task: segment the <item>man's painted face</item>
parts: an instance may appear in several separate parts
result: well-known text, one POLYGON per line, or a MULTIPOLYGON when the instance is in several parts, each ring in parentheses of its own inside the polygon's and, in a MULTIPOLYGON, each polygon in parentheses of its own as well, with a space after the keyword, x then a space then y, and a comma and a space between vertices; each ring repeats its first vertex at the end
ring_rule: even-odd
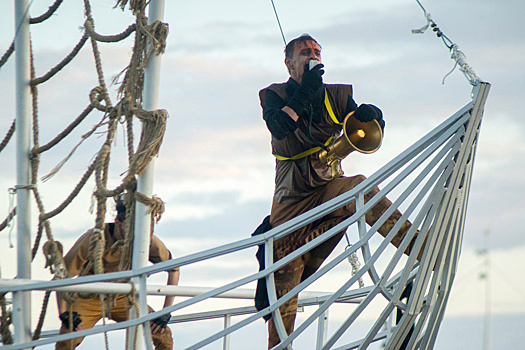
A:
POLYGON ((314 41, 309 40, 305 42, 299 42, 295 45, 292 57, 291 58, 287 57, 285 59, 285 64, 287 67, 291 77, 299 83, 301 83, 305 64, 312 60, 316 60, 321 62, 321 49, 319 45, 314 41))

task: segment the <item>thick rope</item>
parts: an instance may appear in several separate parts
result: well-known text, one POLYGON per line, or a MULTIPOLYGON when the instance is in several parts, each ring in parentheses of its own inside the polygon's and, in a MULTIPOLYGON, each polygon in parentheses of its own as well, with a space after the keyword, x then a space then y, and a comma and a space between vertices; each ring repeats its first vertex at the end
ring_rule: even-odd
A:
MULTIPOLYGON (((89 251, 90 258, 81 275, 92 271, 96 274, 104 273, 102 257, 105 246, 104 230, 107 198, 127 192, 126 245, 129 249, 129 257, 122 268, 130 269, 133 239, 135 208, 134 202, 138 201, 150 207, 151 223, 150 228, 152 233, 154 224, 160 219, 164 210, 164 203, 157 197, 148 197, 136 192, 136 175, 142 173, 153 157, 158 154, 165 132, 168 113, 163 110, 148 112, 142 110, 142 97, 144 70, 152 54, 159 54, 164 51, 168 29, 167 25, 158 21, 148 26, 144 11, 146 0, 131 0, 130 7, 138 19, 121 34, 105 36, 96 33, 89 0, 84 0, 86 20, 84 25, 85 33, 77 44, 67 56, 43 76, 36 78, 34 62, 31 57, 31 88, 33 108, 33 149, 31 155, 31 187, 40 213, 37 233, 31 256, 35 258, 44 230, 48 238, 43 247, 46 263, 55 279, 69 277, 63 259, 62 245, 53 239, 49 219, 62 212, 75 198, 95 171, 97 209, 96 220, 89 251), (80 181, 66 199, 56 209, 45 213, 44 203, 36 185, 38 178, 40 155, 58 144, 82 123, 94 109, 104 112, 104 116, 101 122, 81 137, 84 139, 92 135, 102 126, 107 126, 106 139, 80 181), (45 145, 39 146, 38 95, 37 86, 51 79, 78 55, 88 38, 91 42, 99 86, 90 92, 90 105, 61 132, 45 145), (110 42, 123 40, 135 31, 136 35, 132 58, 129 64, 123 72, 126 72, 119 94, 120 101, 113 108, 106 86, 97 41, 110 42), (117 129, 123 115, 126 125, 129 169, 121 184, 111 191, 107 187, 111 149, 117 129), (143 122, 141 138, 136 151, 134 150, 133 119, 134 115, 143 122)), ((46 292, 34 340, 40 336, 50 295, 46 292)), ((43 16, 33 19, 30 23, 39 23, 50 17, 64 0, 57 0, 43 16)), ((72 303, 80 296, 76 293, 62 293, 70 312, 72 303)), ((15 130, 15 121, 0 146, 0 151, 5 148, 15 130)), ((15 207, 0 226, 0 230, 6 227, 9 220, 16 215, 15 207)), ((6 62, 14 49, 13 43, 10 52, 4 54, 0 66, 6 62)), ((76 146, 64 160, 56 168, 56 172, 74 152, 76 146)), ((103 319, 107 316, 101 294, 101 306, 103 319)), ((125 7, 127 1, 119 4, 125 7)), ((105 337, 107 349, 107 335, 105 337)))
POLYGON ((37 340, 40 338, 41 332, 45 318, 47 312, 47 308, 49 301, 51 293, 51 291, 46 291, 43 300, 40 314, 39 319, 37 325, 33 334, 32 340, 37 340))
POLYGON ((163 201, 158 197, 154 195, 151 198, 141 193, 137 192, 135 194, 135 199, 139 202, 145 205, 150 207, 148 214, 150 214, 152 222, 158 223, 160 220, 165 210, 165 206, 163 201))
POLYGON ((150 235, 152 235, 154 231, 154 224, 158 222, 165 210, 164 203, 159 197, 153 196, 150 198, 136 191, 135 196, 136 200, 150 207, 149 213, 151 217, 150 222, 150 235))
MULTIPOLYGON (((29 19, 29 24, 36 24, 41 23, 53 15, 58 8, 62 2, 64 0, 56 0, 54 4, 43 14, 37 17, 29 19)), ((4 65, 11 56, 15 50, 15 43, 14 39, 11 43, 11 44, 0 60, 0 68, 4 65)))
MULTIPOLYGON (((44 254, 46 258, 46 267, 49 267, 51 271, 54 275, 54 279, 68 277, 68 274, 63 259, 63 249, 60 243, 53 240, 50 224, 48 220, 42 220, 42 216, 45 211, 42 199, 41 198, 38 190, 35 185, 32 190, 40 213, 39 219, 38 230, 32 252, 32 262, 35 257, 41 239, 43 227, 45 229, 48 240, 44 245, 44 254)), ((38 93, 36 84, 31 86, 33 118, 33 141, 34 147, 38 148, 39 142, 38 115, 38 93)), ((39 339, 47 311, 51 292, 47 291, 44 297, 38 322, 35 330, 33 334, 33 340, 39 339)), ((31 184, 36 184, 37 180, 39 163, 39 154, 33 153, 31 159, 31 184)), ((32 44, 31 46, 30 64, 31 72, 31 77, 34 81, 35 71, 32 44)))
POLYGON ((48 174, 42 177, 42 181, 45 182, 52 178, 56 173, 58 173, 63 166, 73 155, 76 151, 82 144, 86 140, 94 134, 97 130, 97 129, 105 124, 104 120, 106 116, 86 134, 82 135, 80 140, 71 150, 66 157, 59 162, 48 174))
POLYGON ((16 215, 16 206, 8 215, 0 225, 0 231, 1 231, 6 228, 11 221, 16 215))
MULTIPOLYGON (((131 0, 130 3, 129 7, 133 14, 137 15, 138 14, 143 13, 146 5, 146 1, 144 0, 131 0)), ((127 5, 129 0, 117 0, 115 7, 121 7, 122 10, 124 10, 126 5, 127 5)))
POLYGON ((104 273, 103 264, 103 254, 105 246, 105 238, 104 231, 98 230, 99 229, 94 229, 91 237, 89 249, 89 254, 94 256, 93 263, 94 270, 95 274, 100 274, 104 273))
MULTIPOLYGON (((130 282, 132 288, 131 293, 127 295, 127 299, 126 308, 128 310, 128 314, 131 309, 134 307, 137 313, 137 318, 140 317, 140 309, 135 297, 137 293, 135 284, 132 282, 130 282)), ((134 327, 133 342, 133 349, 136 349, 137 345, 137 343, 138 327, 134 327)), ((126 328, 126 349, 129 349, 129 328, 130 327, 126 328)))
POLYGON ((87 34, 93 39, 100 42, 111 43, 118 42, 123 40, 130 36, 136 29, 136 25, 132 24, 122 32, 118 34, 112 35, 102 35, 95 32, 92 21, 85 21, 84 28, 87 34))
POLYGON ((68 136, 91 112, 95 107, 91 104, 85 108, 77 118, 60 133, 53 139, 46 144, 36 148, 32 149, 32 154, 40 154, 46 152, 68 136))
POLYGON ((147 20, 144 16, 137 16, 135 25, 138 29, 135 34, 135 38, 132 56, 129 65, 124 70, 125 74, 121 85, 118 91, 118 95, 129 102, 136 107, 140 106, 142 101, 143 79, 143 69, 140 69, 144 56, 144 51, 146 47, 146 43, 143 31, 142 29, 147 20))
POLYGON ((5 293, 0 295, 0 305, 1 309, 0 324, 0 331, 2 338, 2 342, 4 345, 13 344, 13 339, 9 327, 12 322, 12 316, 11 312, 7 310, 6 306, 5 293))
POLYGON ((125 235, 124 241, 124 245, 122 249, 121 258, 119 265, 119 271, 123 271, 131 269, 134 237, 134 227, 135 210, 136 208, 135 203, 135 199, 136 187, 134 188, 129 188, 127 193, 124 197, 124 203, 126 207, 125 235))
MULTIPOLYGON (((51 271, 54 275, 54 279, 61 279, 70 277, 65 266, 63 255, 63 247, 61 243, 51 239, 46 242, 43 247, 44 255, 46 259, 46 263, 45 268, 49 267, 51 271)), ((38 323, 33 334, 33 340, 39 339, 47 311, 51 291, 46 291, 43 301, 38 323)), ((62 293, 69 295, 63 299, 65 299, 67 303, 71 301, 70 293, 62 293)))
POLYGON ((62 244, 58 241, 52 240, 48 240, 43 247, 43 251, 46 261, 45 268, 49 267, 51 272, 55 275, 55 279, 62 279, 70 277, 67 271, 64 260, 63 255, 63 248, 62 244))
MULTIPOLYGON (((105 319, 107 316, 106 312, 106 308, 104 304, 104 299, 102 298, 106 295, 101 294, 99 297, 99 299, 101 307, 101 313, 102 323, 104 327, 106 325, 106 321, 105 319)), ((109 348, 109 344, 108 340, 107 331, 104 331, 104 337, 105 349, 108 350, 109 348)))
POLYGON ((43 14, 39 16, 34 18, 30 18, 30 24, 37 24, 42 22, 46 20, 52 16, 60 6, 63 1, 64 0, 56 0, 54 4, 53 5, 49 7, 48 11, 43 14))
POLYGON ((42 215, 41 220, 46 220, 53 217, 57 215, 65 209, 79 193, 84 186, 95 169, 96 162, 92 162, 92 163, 88 168, 79 182, 74 189, 66 199, 55 209, 42 215))
MULTIPOLYGON (((32 155, 31 160, 31 183, 33 192, 40 214, 45 212, 43 203, 41 199, 40 194, 36 186, 40 159, 38 154, 36 155, 32 155)), ((38 90, 36 86, 30 86, 32 101, 33 131, 33 143, 37 148, 39 144, 39 133, 38 110, 38 90)), ((41 238, 43 229, 45 229, 48 239, 53 240, 49 221, 39 221, 39 226, 33 247, 32 254, 32 261, 36 255, 41 238)), ((31 78, 34 79, 35 75, 34 57, 32 47, 32 43, 31 41, 30 50, 30 70, 31 78)))
POLYGON ((126 116, 126 130, 127 140, 128 162, 128 166, 131 166, 133 158, 134 150, 134 143, 133 122, 133 116, 131 113, 126 116))
POLYGON ((2 57, 1 56, 0 63, 0 68, 6 63, 14 51, 14 41, 13 41, 10 46, 6 51, 2 57))
MULTIPOLYGON (((100 55, 98 48, 97 41, 93 38, 89 38, 91 39, 92 49, 95 61, 95 65, 98 77, 99 85, 103 90, 103 95, 105 103, 106 101, 106 106, 110 107, 112 104, 108 94, 103 73, 100 55)), ((91 15, 91 10, 89 0, 85 0, 85 10, 87 19, 86 22, 90 22, 94 29, 94 23, 93 19, 91 15)))
POLYGON ((155 111, 149 112, 142 110, 136 110, 135 115, 142 121, 143 125, 141 137, 137 150, 133 156, 132 163, 130 167, 130 171, 135 174, 141 174, 149 164, 152 158, 158 155, 163 139, 165 133, 168 114, 166 110, 159 109, 155 111))
MULTIPOLYGON (((49 8, 47 12, 38 17, 34 18, 30 18, 30 24, 35 24, 40 23, 48 19, 58 8, 62 2, 64 0, 56 0, 54 4, 49 8)), ((6 52, 4 54, 0 60, 0 67, 2 67, 7 61, 14 51, 14 39, 6 52)))
POLYGON ((37 78, 31 80, 31 85, 33 86, 38 85, 45 82, 51 78, 61 70, 69 63, 70 63, 82 48, 88 39, 88 35, 84 34, 80 40, 70 53, 60 62, 47 73, 44 76, 37 78))
POLYGON ((142 28, 144 33, 148 36, 147 45, 148 50, 145 54, 145 58, 141 68, 145 68, 148 64, 149 60, 153 54, 159 55, 164 53, 166 45, 166 41, 168 33, 168 25, 157 20, 150 25, 142 28))
POLYGON ((16 120, 14 119, 9 129, 4 138, 0 144, 0 153, 5 148, 11 139, 14 133, 15 129, 16 120))

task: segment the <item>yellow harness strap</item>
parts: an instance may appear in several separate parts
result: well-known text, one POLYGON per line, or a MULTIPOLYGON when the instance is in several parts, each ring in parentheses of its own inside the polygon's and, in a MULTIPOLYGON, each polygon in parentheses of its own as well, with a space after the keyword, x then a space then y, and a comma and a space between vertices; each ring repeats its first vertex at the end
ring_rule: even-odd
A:
POLYGON ((339 122, 334 113, 332 109, 331 105, 329 101, 327 90, 325 88, 325 97, 324 102, 327 110, 331 118, 336 124, 341 125, 342 125, 342 122, 339 122))
MULTIPOLYGON (((279 160, 297 160, 315 153, 321 150, 321 147, 316 146, 318 147, 315 147, 300 153, 294 156, 290 157, 284 157, 276 154, 272 154, 279 160)), ((333 137, 330 137, 325 143, 324 145, 327 146, 332 142, 333 137)))
MULTIPOLYGON (((286 157, 275 154, 273 154, 277 160, 297 160, 315 153, 321 150, 321 149, 322 148, 317 146, 291 157, 286 157)), ((324 100, 325 106, 332 120, 337 124, 342 125, 342 123, 338 121, 334 113, 330 103, 329 100, 327 91, 325 88, 325 98, 324 100)), ((327 146, 332 142, 333 137, 330 137, 325 143, 324 145, 327 146)))

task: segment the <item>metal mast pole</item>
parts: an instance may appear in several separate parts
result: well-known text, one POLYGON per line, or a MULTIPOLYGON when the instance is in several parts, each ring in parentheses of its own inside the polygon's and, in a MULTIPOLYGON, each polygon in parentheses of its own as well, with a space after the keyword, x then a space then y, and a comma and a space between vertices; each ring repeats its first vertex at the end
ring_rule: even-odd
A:
MULTIPOLYGON (((135 269, 147 266, 149 258, 150 233, 150 222, 149 207, 137 201, 136 206, 135 228, 134 243, 132 262, 132 269, 135 269)), ((144 80, 143 103, 143 109, 149 111, 158 109, 160 72, 161 57, 154 54, 149 61, 145 71, 144 80)), ((137 186, 137 191, 151 198, 153 192, 154 160, 153 158, 150 163, 143 173, 138 177, 137 186)), ((148 25, 158 20, 163 21, 165 0, 153 0, 149 3, 148 16, 148 25)), ((148 314, 146 284, 146 275, 134 280, 139 286, 138 290, 140 315, 148 314)), ((139 347, 144 344, 144 340, 141 335, 149 336, 151 332, 141 332, 139 328, 138 337, 136 343, 139 347)), ((151 343, 151 339, 146 339, 149 348, 151 343)))
POLYGON ((484 271, 482 277, 485 283, 485 299, 484 322, 484 337, 483 350, 490 350, 491 316, 491 274, 490 255, 488 245, 489 234, 489 230, 486 230, 484 234, 484 250, 483 248, 484 256, 484 271))
MULTIPOLYGON (((28 0, 15 0, 15 56, 16 78, 16 132, 17 184, 16 188, 17 200, 17 278, 31 279, 31 252, 30 217, 30 136, 31 127, 30 114, 30 58, 29 13, 28 0)), ((15 292, 13 296, 13 322, 15 329, 15 343, 31 341, 31 292, 15 292)))

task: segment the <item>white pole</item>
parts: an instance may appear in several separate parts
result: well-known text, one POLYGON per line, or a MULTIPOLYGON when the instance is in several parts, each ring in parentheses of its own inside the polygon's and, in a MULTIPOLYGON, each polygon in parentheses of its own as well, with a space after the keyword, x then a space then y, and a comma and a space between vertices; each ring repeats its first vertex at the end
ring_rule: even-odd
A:
MULTIPOLYGON (((15 0, 15 56, 16 78, 16 126, 17 184, 16 188, 17 200, 17 207, 16 211, 17 223, 17 278, 31 279, 31 252, 30 217, 30 171, 30 132, 31 128, 30 113, 30 60, 29 21, 28 0, 15 0)), ((13 294, 13 322, 15 329, 14 341, 17 343, 31 340, 31 292, 18 292, 13 294)))
MULTIPOLYGON (((133 269, 144 267, 148 265, 150 238, 150 222, 149 207, 137 201, 136 208, 135 229, 132 265, 133 269)), ((154 54, 151 58, 145 70, 143 100, 143 109, 149 111, 158 109, 160 70, 161 57, 154 54)), ((151 198, 153 193, 154 159, 152 159, 149 165, 138 178, 137 185, 137 191, 151 198)), ((164 0, 152 0, 149 5, 148 14, 148 25, 158 20, 163 21, 164 17, 164 0)), ((140 315, 144 315, 148 312, 146 286, 146 275, 133 281, 139 285, 139 305, 140 315)), ((140 347, 144 340, 141 335, 145 334, 148 338, 149 332, 141 332, 140 327, 137 333, 136 345, 140 347)), ((151 339, 147 339, 149 347, 151 339)))
POLYGON ((485 299, 484 322, 484 337, 483 350, 490 350, 491 317, 491 269, 489 247, 488 243, 489 235, 489 230, 484 231, 484 246, 483 253, 485 258, 484 261, 484 272, 482 276, 484 280, 485 284, 485 299))

